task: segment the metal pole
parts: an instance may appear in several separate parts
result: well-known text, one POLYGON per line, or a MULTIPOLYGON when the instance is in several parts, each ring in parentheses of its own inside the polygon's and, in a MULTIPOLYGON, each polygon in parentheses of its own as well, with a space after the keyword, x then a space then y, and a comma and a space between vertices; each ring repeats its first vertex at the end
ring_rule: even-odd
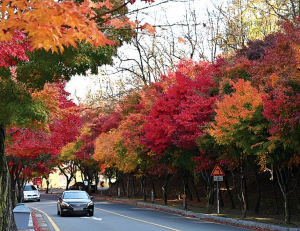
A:
POLYGON ((183 203, 183 209, 187 209, 186 202, 186 191, 184 186, 184 190, 183 203))
POLYGON ((118 196, 120 199, 120 186, 118 189, 118 196))
POLYGON ((151 200, 153 204, 154 202, 154 191, 152 189, 151 194, 151 200))
POLYGON ((218 182, 219 178, 217 181, 217 214, 219 214, 219 189, 218 182))

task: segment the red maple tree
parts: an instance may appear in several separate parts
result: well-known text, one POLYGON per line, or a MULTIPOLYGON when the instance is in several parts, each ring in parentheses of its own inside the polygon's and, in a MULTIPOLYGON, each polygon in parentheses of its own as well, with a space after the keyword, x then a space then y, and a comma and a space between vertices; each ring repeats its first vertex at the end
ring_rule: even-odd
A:
POLYGON ((141 142, 148 147, 157 152, 160 153, 169 148, 174 147, 188 149, 194 149, 197 147, 196 140, 203 134, 203 126, 210 121, 213 110, 213 105, 217 97, 214 93, 214 87, 216 87, 213 76, 213 68, 205 63, 196 71, 201 73, 192 78, 185 75, 179 72, 175 72, 176 83, 168 88, 165 93, 160 94, 157 101, 150 112, 148 118, 146 116, 147 122, 144 126, 145 135, 141 138, 141 142))
MULTIPOLYGON (((56 83, 58 84, 47 85, 42 92, 37 92, 33 94, 33 97, 44 101, 48 106, 50 118, 50 123, 38 128, 34 123, 32 127, 13 127, 8 129, 9 139, 7 139, 7 144, 6 153, 9 163, 12 185, 18 184, 20 190, 25 181, 33 177, 33 173, 42 175, 43 174, 49 174, 51 171, 51 164, 59 153, 62 147, 74 140, 79 133, 79 130, 81 126, 81 120, 79 115, 77 106, 66 98, 68 94, 64 89, 64 83, 56 83)), ((21 202, 21 196, 20 194, 17 201, 21 202)))

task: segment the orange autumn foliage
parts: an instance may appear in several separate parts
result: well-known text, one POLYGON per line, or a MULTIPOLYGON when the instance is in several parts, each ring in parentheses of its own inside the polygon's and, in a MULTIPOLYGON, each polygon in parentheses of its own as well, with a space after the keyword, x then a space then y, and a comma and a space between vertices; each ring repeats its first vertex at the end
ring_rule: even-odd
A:
MULTIPOLYGON (((115 11, 113 2, 108 0, 104 1, 94 2, 89 0, 85 0, 81 2, 75 1, 36 0, 26 1, 28 0, 1 0, 0 17, 0 40, 5 41, 10 41, 12 36, 17 30, 26 33, 33 49, 38 49, 43 48, 48 51, 57 52, 63 52, 65 47, 72 46, 77 48, 77 42, 84 41, 98 47, 98 46, 113 45, 115 41, 109 40, 99 27, 99 20, 101 18, 104 29, 117 29, 128 26, 131 28, 136 28, 136 23, 130 22, 128 18, 121 15, 122 20, 112 16, 111 12, 115 11)), ((145 24, 145 29, 154 30, 145 24)), ((121 6, 125 7, 127 3, 121 6)))
POLYGON ((59 88, 58 89, 55 85, 47 84, 46 84, 43 90, 39 91, 34 91, 36 92, 32 93, 32 97, 34 101, 41 101, 45 104, 45 108, 50 112, 50 115, 53 119, 58 118, 60 117, 61 113, 59 106, 60 105, 59 98, 60 97, 59 88))
POLYGON ((231 95, 225 95, 222 101, 217 101, 215 110, 216 114, 215 118, 215 122, 211 124, 212 128, 208 129, 208 132, 215 138, 218 143, 223 144, 229 143, 233 141, 233 136, 236 131, 238 125, 240 125, 242 121, 249 120, 253 117, 257 108, 262 106, 263 102, 262 99, 262 95, 256 88, 252 87, 250 82, 239 79, 238 83, 232 83, 234 91, 231 95))
POLYGON ((93 158, 97 161, 105 164, 109 167, 112 167, 116 165, 117 161, 116 145, 122 138, 121 133, 117 130, 114 129, 107 133, 103 133, 99 136, 97 138, 95 142, 95 148, 93 158))
POLYGON ((65 46, 73 45, 72 46, 76 47, 76 42, 84 40, 96 46, 103 46, 107 44, 113 44, 113 42, 107 39, 103 33, 98 29, 97 24, 91 17, 96 15, 93 9, 102 7, 102 3, 96 3, 86 0, 82 4, 77 4, 72 1, 60 1, 38 0, 26 1, 28 0, 16 0, 12 1, 4 0, 2 2, 0 11, 1 15, 5 15, 8 17, 1 18, 0 33, 0 39, 7 41, 11 39, 11 35, 16 31, 19 30, 27 33, 32 46, 35 49, 43 48, 47 50, 57 51, 57 46, 62 52, 65 46))

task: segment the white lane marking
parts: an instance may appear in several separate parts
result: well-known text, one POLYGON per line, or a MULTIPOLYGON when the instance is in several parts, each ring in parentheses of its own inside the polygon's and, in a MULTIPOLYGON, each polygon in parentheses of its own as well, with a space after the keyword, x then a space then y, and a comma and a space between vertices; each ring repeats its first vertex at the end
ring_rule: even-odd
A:
POLYGON ((85 218, 90 219, 102 221, 102 218, 92 217, 82 217, 80 218, 85 218))
POLYGON ((109 213, 119 216, 133 220, 145 223, 156 226, 171 230, 176 231, 180 231, 180 230, 165 226, 161 225, 151 222, 150 222, 143 220, 138 219, 124 215, 117 213, 107 210, 98 208, 95 208, 95 209, 103 211, 109 213))

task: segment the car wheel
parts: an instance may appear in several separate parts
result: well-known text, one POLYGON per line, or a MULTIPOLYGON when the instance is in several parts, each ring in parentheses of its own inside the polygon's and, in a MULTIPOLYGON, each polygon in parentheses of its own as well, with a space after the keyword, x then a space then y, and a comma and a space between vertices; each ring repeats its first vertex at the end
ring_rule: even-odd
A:
POLYGON ((37 202, 40 202, 40 199, 37 199, 37 202))
POLYGON ((60 212, 58 208, 57 209, 57 215, 60 215, 60 212))
POLYGON ((93 211, 89 212, 89 216, 94 216, 94 209, 93 211))

